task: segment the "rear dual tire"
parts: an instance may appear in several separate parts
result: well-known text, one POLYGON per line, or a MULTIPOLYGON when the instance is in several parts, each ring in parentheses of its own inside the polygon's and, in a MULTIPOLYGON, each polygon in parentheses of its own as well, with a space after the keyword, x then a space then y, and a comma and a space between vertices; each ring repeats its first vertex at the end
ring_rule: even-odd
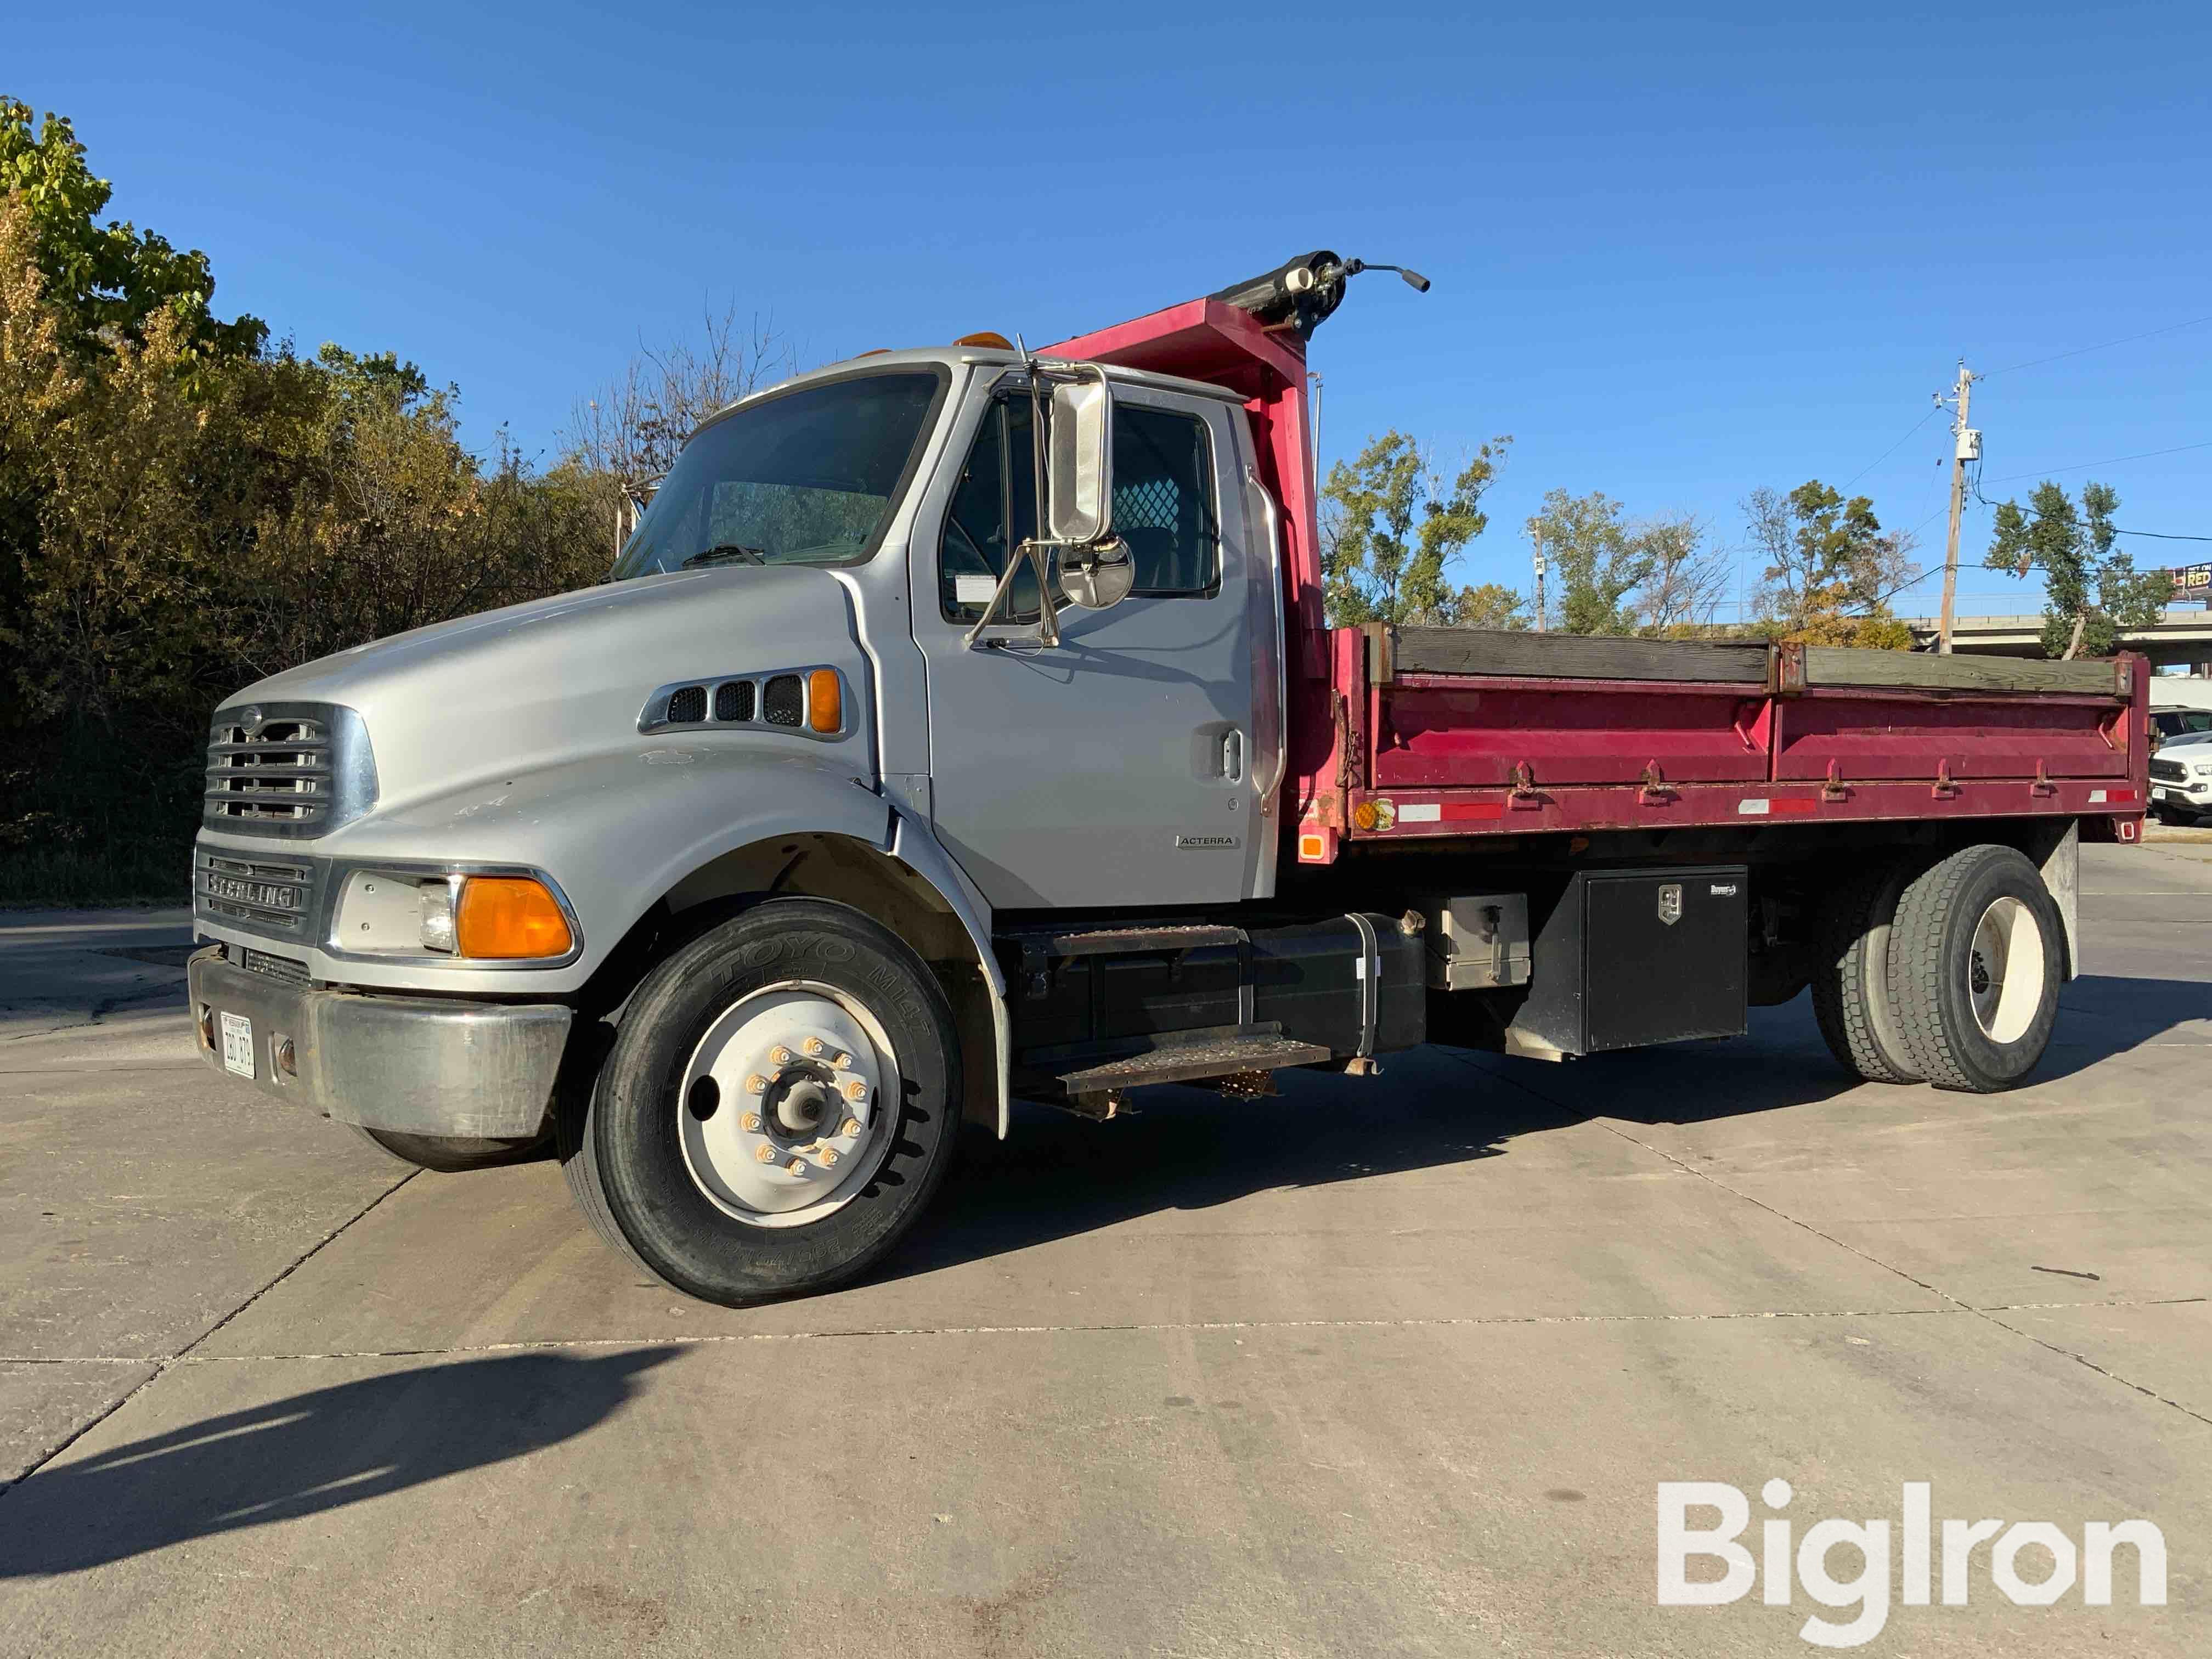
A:
POLYGON ((1828 908, 1814 994, 1814 1012, 1824 1038, 1839 1062, 1864 1080, 1897 1084, 1923 1080, 1948 1090, 1991 1093, 2015 1085, 2035 1066, 2048 1045, 2066 970, 2063 922, 2034 865, 2014 848, 1985 843, 1930 862, 1889 863, 1859 872, 1838 890, 1828 908))
POLYGON ((2008 847, 1980 844, 1941 860, 1905 884, 1899 900, 1887 959, 1888 996, 1912 1066, 1940 1089, 1993 1093, 2019 1084, 2039 1060, 2048 1045, 2067 969, 2063 921, 2036 867, 2024 854, 2008 847))

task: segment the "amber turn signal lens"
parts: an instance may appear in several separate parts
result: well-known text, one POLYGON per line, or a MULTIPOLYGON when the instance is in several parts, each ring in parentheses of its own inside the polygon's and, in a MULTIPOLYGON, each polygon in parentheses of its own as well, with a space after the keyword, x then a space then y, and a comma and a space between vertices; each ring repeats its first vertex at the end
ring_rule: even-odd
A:
POLYGON ((1371 830, 1376 828, 1380 816, 1377 808, 1370 802, 1362 801, 1355 805, 1351 815, 1355 827, 1362 830, 1371 830))
POLYGON ((818 733, 833 734, 842 730, 842 694, 839 678, 834 670, 818 669, 809 674, 808 720, 811 729, 818 733))
POLYGON ((472 877, 464 885, 456 920, 458 956, 468 959, 532 959, 566 956, 574 945, 573 936, 560 907, 543 884, 531 878, 472 877))

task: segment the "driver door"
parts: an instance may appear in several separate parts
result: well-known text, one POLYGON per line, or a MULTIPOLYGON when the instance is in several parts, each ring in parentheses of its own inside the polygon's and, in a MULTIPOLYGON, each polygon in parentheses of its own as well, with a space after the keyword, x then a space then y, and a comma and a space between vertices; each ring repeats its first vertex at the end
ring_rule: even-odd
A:
POLYGON ((1137 565, 1133 594, 1108 611, 1060 610, 1057 649, 1038 645, 1036 579, 1019 574, 998 618, 973 649, 965 644, 1014 548, 1036 528, 1030 399, 1025 387, 998 393, 981 409, 958 474, 939 482, 913 544, 914 621, 928 678, 932 816, 939 836, 995 908, 1175 906, 1231 902, 1251 892, 1259 855, 1252 738, 1252 659, 1247 595, 1250 562, 1232 410, 1212 400, 1115 386, 1113 522, 1137 565))

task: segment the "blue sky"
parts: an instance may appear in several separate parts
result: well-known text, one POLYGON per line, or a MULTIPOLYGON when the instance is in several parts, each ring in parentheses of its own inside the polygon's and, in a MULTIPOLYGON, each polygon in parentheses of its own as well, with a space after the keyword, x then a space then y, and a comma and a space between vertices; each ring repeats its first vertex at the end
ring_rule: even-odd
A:
MULTIPOLYGON (((574 400, 714 305, 771 317, 809 362, 991 327, 1042 342, 1212 289, 1316 246, 1424 270, 1431 294, 1367 277, 1315 340, 1330 456, 1393 424, 1455 452, 1503 431, 1516 440, 1464 576, 1527 586, 1526 517, 1548 487, 1607 490, 1637 513, 1692 510, 1734 543, 1750 487, 1850 480, 1941 562, 1947 436, 1940 416, 1904 438, 1961 356, 1997 370, 2212 314, 2212 9, 2196 5, 1346 7, 672 8, 641 21, 572 6, 386 8, 367 20, 309 8, 44 9, 10 20, 0 90, 73 118, 122 215, 211 255, 223 313, 247 309, 300 341, 395 349, 459 388, 472 443, 507 425, 527 452, 550 454, 574 400)), ((2128 527, 2212 536, 2212 446, 2082 471, 2077 465, 2212 441, 2212 322, 1996 375, 1975 392, 1990 497, 2026 491, 2045 468, 2115 484, 2128 527)), ((1967 570, 1962 610, 2030 608, 2002 577, 1967 570)), ((2141 564, 2212 556, 2212 544, 2135 543, 2141 564)), ((1988 514, 1975 514, 1962 562, 1978 565, 1988 514)))

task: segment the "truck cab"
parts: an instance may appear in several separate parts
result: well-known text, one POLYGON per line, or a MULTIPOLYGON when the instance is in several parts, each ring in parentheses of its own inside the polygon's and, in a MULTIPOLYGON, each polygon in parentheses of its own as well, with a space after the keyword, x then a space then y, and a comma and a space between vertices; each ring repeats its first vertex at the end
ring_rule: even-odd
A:
POLYGON ((1529 659, 1527 642, 1325 627, 1305 398, 1304 343, 1359 264, 1316 252, 1220 294, 1031 354, 991 337, 836 363, 736 403, 695 434, 601 586, 373 642, 254 684, 216 712, 195 870, 191 1000, 207 1062, 435 1170, 553 1152, 606 1241, 672 1286, 726 1304, 823 1288, 860 1273, 898 1241, 942 1180, 963 1130, 1005 1135, 1017 1094, 1109 1119, 1133 1086, 1194 1079, 1255 1096, 1288 1066, 1373 1074, 1379 1056, 1437 1034, 1542 1057, 1740 1031, 1747 1000, 1814 989, 1839 1057, 1860 1073, 2003 1087, 2039 1056, 2072 947, 2067 861, 2079 836, 2138 821, 2142 707, 2127 665, 2079 665, 2033 698, 2033 748, 1974 746, 1953 781, 1968 685, 1848 690, 1881 666, 1808 661, 1770 644, 1529 659), (1821 781, 1826 840, 1775 834, 1796 799, 1778 715, 1793 662, 1802 708, 1894 732, 1898 702, 1935 722, 1925 755, 1821 781), (1966 854, 1977 921, 1942 993, 1890 992, 1883 959, 1837 964, 1966 854))

